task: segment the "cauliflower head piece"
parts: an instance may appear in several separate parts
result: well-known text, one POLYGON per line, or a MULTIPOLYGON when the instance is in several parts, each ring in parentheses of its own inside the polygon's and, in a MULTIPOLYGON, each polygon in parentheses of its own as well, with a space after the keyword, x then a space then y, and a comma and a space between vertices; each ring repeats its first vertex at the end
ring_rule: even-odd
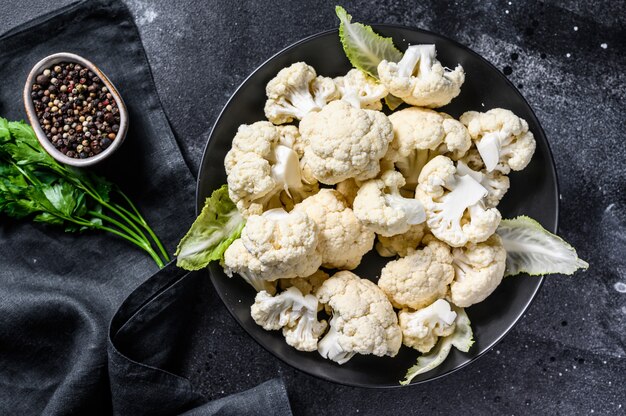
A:
POLYGON ((317 182, 303 170, 300 164, 299 153, 303 154, 303 142, 296 127, 277 127, 268 122, 261 122, 240 126, 233 140, 232 147, 225 157, 225 166, 227 177, 229 196, 243 216, 260 215, 264 210, 281 207, 292 208, 294 204, 319 190, 317 182))
POLYGON ((424 353, 428 353, 436 344, 439 338, 451 335, 455 329, 455 321, 457 314, 452 310, 450 305, 446 300, 438 299, 433 303, 426 307, 416 311, 403 310, 398 313, 399 324, 402 330, 403 336, 403 344, 424 353))
POLYGON ((499 236, 495 233, 485 242, 476 244, 472 243, 462 248, 454 248, 453 253, 453 265, 455 272, 455 277, 450 287, 450 299, 456 305, 464 308, 483 301, 496 289, 503 279, 506 263, 506 252, 499 236))
POLYGON ((308 144, 305 150, 303 162, 311 171, 314 177, 323 184, 333 185, 350 178, 361 181, 375 177, 380 172, 380 160, 384 156, 393 137, 392 125, 386 115, 378 111, 355 108, 348 103, 340 100, 331 102, 320 111, 307 114, 302 120, 299 126, 302 137, 308 144))
POLYGON ((390 93, 411 105, 434 108, 443 106, 451 102, 459 94, 466 75, 460 64, 452 71, 444 67, 436 58, 436 50, 435 45, 414 45, 408 47, 400 62, 389 62, 385 60, 381 61, 378 66, 378 73, 381 83, 385 85, 390 93))
POLYGON ((390 262, 382 269, 378 285, 396 308, 404 308, 421 309, 446 295, 448 287, 454 277, 454 269, 452 265, 452 257, 450 247, 434 238, 425 238, 426 246, 419 250, 413 252, 406 256, 390 262))
POLYGON ((275 124, 282 124, 291 122, 295 119, 301 120, 307 114, 314 111, 318 111, 329 102, 339 98, 339 91, 331 78, 317 76, 314 68, 303 62, 298 62, 279 71, 277 75, 267 84, 266 89, 267 100, 265 106, 265 114, 268 120, 275 124))
POLYGON ((265 290, 272 293, 273 289, 268 289, 268 283, 282 278, 304 277, 312 274, 320 267, 323 258, 318 248, 318 229, 316 223, 304 212, 292 212, 288 213, 282 209, 272 209, 259 216, 255 215, 249 217, 240 237, 231 244, 224 254, 224 271, 231 278, 234 272, 238 274, 258 291, 265 290))
POLYGON ((251 315, 255 322, 266 330, 277 330, 282 328, 287 344, 301 351, 313 351, 317 349, 318 340, 327 327, 326 321, 318 321, 317 317, 318 307, 318 299, 311 294, 303 295, 296 287, 292 287, 279 294, 274 296, 265 291, 261 291, 256 295, 254 303, 251 307, 251 315))
POLYGON ((470 175, 459 175, 452 160, 444 156, 437 156, 424 166, 418 179, 419 184, 416 190, 416 198, 420 200, 424 206, 426 212, 427 224, 431 232, 435 237, 453 247, 460 247, 470 242, 476 243, 484 241, 494 233, 501 219, 501 215, 497 208, 486 208, 484 200, 488 192, 479 182, 470 175))
POLYGON ((388 94, 386 87, 370 76, 358 69, 352 69, 344 76, 333 79, 339 90, 342 100, 347 102, 356 108, 366 109, 382 111, 382 104, 381 100, 388 94))
POLYGON ((376 250, 381 257, 393 257, 395 256, 404 257, 415 250, 420 244, 427 230, 424 222, 423 224, 412 225, 407 232, 389 237, 378 235, 378 240, 375 246, 376 250))
POLYGON ((319 193, 304 200, 294 208, 294 212, 303 212, 315 222, 319 231, 319 238, 318 249, 322 256, 322 267, 331 268, 346 269, 350 270, 356 268, 360 263, 363 256, 373 248, 375 234, 360 223, 341 194, 335 190, 327 189, 322 189, 319 193))
POLYGON ((454 161, 463 156, 470 148, 472 142, 469 134, 463 124, 444 113, 440 113, 430 109, 415 107, 410 107, 390 114, 389 119, 393 126, 394 138, 384 159, 392 163, 402 174, 406 180, 406 185, 403 189, 414 191, 417 185, 420 172, 424 165, 437 155, 448 154, 454 161))
POLYGON ((421 202, 413 198, 405 198, 400 193, 400 188, 405 185, 405 180, 400 172, 392 171, 385 171, 380 178, 367 181, 361 186, 353 203, 354 214, 365 227, 383 236, 391 236, 406 233, 412 225, 423 223, 426 218, 421 202))
POLYGON ((318 343, 318 352, 324 357, 341 364, 345 363, 356 354, 373 354, 377 356, 395 356, 398 352, 402 342, 401 330, 397 322, 397 317, 390 302, 385 295, 375 284, 348 271, 340 271, 324 282, 316 294, 320 302, 324 304, 332 310, 332 317, 328 333, 318 343))
POLYGON ((496 169, 507 175, 512 170, 516 171, 523 170, 529 163, 536 148, 536 142, 527 122, 509 110, 496 108, 483 113, 472 111, 467 112, 462 115, 460 120, 467 128, 485 165, 485 169, 489 172, 496 169))

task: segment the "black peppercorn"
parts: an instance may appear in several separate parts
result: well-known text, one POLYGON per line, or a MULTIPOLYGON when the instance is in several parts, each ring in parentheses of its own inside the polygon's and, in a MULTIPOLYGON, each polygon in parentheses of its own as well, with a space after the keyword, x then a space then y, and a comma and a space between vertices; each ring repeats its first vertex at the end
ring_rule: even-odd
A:
POLYGON ((31 89, 35 110, 46 135, 58 150, 73 158, 86 158, 95 156, 110 146, 119 130, 120 117, 118 105, 112 95, 99 77, 91 71, 76 63, 60 63, 52 67, 45 69, 36 77, 31 89))
POLYGON ((108 138, 104 138, 100 140, 100 144, 101 148, 105 149, 108 148, 111 143, 111 139, 110 141, 108 138))

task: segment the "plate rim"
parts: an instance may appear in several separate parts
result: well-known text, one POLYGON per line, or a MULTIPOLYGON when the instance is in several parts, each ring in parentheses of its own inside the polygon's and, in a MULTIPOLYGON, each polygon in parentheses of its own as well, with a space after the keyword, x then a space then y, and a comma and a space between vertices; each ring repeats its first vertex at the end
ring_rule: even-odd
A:
MULTIPOLYGON (((247 330, 243 323, 229 307, 222 294, 216 287, 214 283, 215 277, 208 266, 204 271, 209 274, 212 285, 228 312, 246 333, 250 337, 259 345, 283 363, 309 376, 340 385, 378 390, 379 389, 386 390, 411 387, 436 380, 452 374, 470 365, 489 352, 505 338, 523 317, 535 300, 545 281, 545 276, 529 276, 525 274, 511 277, 539 279, 539 283, 519 314, 515 318, 497 338, 481 352, 471 358, 466 362, 446 372, 423 380, 413 381, 406 385, 374 385, 340 381, 324 375, 313 374, 288 362, 271 349, 266 347, 257 337, 247 330)), ((549 140, 533 108, 524 96, 508 77, 501 72, 495 65, 469 47, 449 37, 427 30, 400 24, 369 24, 373 29, 382 28, 408 30, 441 38, 465 50, 484 63, 496 70, 499 76, 505 80, 509 87, 518 94, 530 111, 535 123, 539 128, 539 134, 544 137, 547 150, 547 154, 551 172, 554 178, 555 188, 554 200, 555 204, 555 218, 548 230, 557 234, 560 214, 560 187, 556 165, 549 140)), ((201 175, 208 152, 208 148, 214 135, 215 130, 237 94, 250 79, 260 70, 277 57, 312 40, 334 33, 338 35, 339 29, 333 28, 312 34, 290 44, 269 57, 260 64, 246 76, 232 93, 220 111, 208 135, 198 170, 195 195, 196 205, 196 217, 200 212, 204 201, 200 201, 201 184, 202 180, 201 175)))

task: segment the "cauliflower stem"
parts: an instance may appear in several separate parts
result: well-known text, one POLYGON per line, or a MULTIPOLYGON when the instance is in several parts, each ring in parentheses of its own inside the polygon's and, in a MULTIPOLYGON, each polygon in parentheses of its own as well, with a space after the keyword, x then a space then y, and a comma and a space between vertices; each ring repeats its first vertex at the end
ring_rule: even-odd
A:
POLYGON ((330 322, 330 328, 328 332, 318 343, 318 351, 321 356, 336 362, 341 365, 349 361, 357 352, 343 349, 338 341, 340 333, 337 330, 333 325, 333 319, 330 322))
POLYGON ((486 189, 475 180, 469 176, 459 176, 455 182, 447 186, 451 189, 451 192, 441 197, 441 201, 435 203, 435 208, 433 211, 432 221, 444 224, 447 227, 452 228, 455 233, 462 233, 461 224, 461 220, 466 209, 478 203, 487 193, 486 189))

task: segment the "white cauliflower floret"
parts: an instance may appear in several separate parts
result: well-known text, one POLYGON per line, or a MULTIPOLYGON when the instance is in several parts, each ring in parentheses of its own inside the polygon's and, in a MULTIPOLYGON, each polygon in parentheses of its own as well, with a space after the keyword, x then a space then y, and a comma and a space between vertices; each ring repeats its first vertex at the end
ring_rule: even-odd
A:
POLYGON ((459 307, 467 307, 483 301, 498 287, 504 276, 507 255, 499 235, 495 234, 485 242, 476 244, 469 244, 465 247, 453 249, 453 264, 455 271, 455 278, 450 287, 450 300, 459 307))
POLYGON ((444 156, 437 156, 423 168, 418 180, 419 184, 416 190, 416 198, 420 200, 424 206, 426 212, 427 224, 433 235, 453 247, 459 247, 471 242, 482 242, 494 233, 501 219, 501 213, 495 208, 486 208, 483 201, 489 192, 470 175, 459 175, 453 161, 444 156))
POLYGON ((400 188, 405 185, 405 180, 400 172, 388 171, 382 174, 380 179, 373 179, 365 182, 360 188, 354 201, 353 206, 354 213, 358 220, 369 229, 383 236, 391 236, 407 232, 412 225, 423 223, 426 219, 424 210, 421 202, 413 198, 404 198, 400 193, 400 188))
POLYGON ((301 136, 297 126, 290 125, 283 125, 281 126, 276 126, 279 132, 280 136, 279 140, 279 144, 290 148, 295 151, 299 158, 302 158, 304 154, 304 150, 306 146, 306 143, 301 136))
POLYGON ((536 148, 536 144, 533 134, 529 130, 528 124, 524 119, 520 118, 510 111, 502 108, 496 108, 483 113, 470 111, 463 114, 459 120, 467 127, 469 132, 476 145, 487 171, 499 170, 506 175, 512 170, 517 171, 524 169, 530 161, 536 148))
POLYGON ((404 189, 414 192, 420 172, 424 165, 437 155, 448 153, 455 160, 463 156, 471 146, 471 138, 465 127, 460 123, 447 114, 428 109, 416 107, 410 107, 391 114, 389 118, 393 126, 394 138, 384 159, 390 161, 402 173, 406 180, 406 185, 404 189))
POLYGON ((345 76, 334 78, 334 81, 340 91, 341 99, 349 103, 356 108, 376 110, 382 110, 382 104, 381 100, 388 94, 386 87, 362 71, 357 69, 351 69, 345 76))
POLYGON ((322 270, 319 270, 309 276, 305 277, 300 277, 288 279, 280 279, 279 283, 280 289, 286 289, 290 287, 296 287, 301 293, 306 294, 314 293, 330 276, 322 270))
POLYGON ((266 282, 284 278, 290 278, 308 276, 314 273, 321 265, 322 257, 318 247, 318 229, 315 222, 303 212, 294 212, 288 213, 281 209, 268 210, 262 215, 249 217, 240 238, 234 241, 228 248, 224 254, 224 271, 230 278, 234 272, 242 277, 258 291, 269 289, 266 282))
POLYGON ((329 102, 339 97, 339 93, 332 79, 325 77, 318 77, 314 68, 303 62, 297 62, 288 67, 282 69, 266 86, 266 92, 268 99, 265 105, 265 114, 268 120, 275 124, 289 123, 295 119, 301 120, 305 115, 313 111, 318 111, 329 102))
POLYGON ((398 313, 399 324, 402 330, 403 336, 403 344, 424 353, 428 353, 436 344, 439 338, 451 335, 455 329, 455 321, 457 314, 451 308, 450 304, 443 299, 439 299, 429 306, 413 312, 405 309, 398 313))
POLYGON ((443 106, 451 102, 453 98, 459 95, 461 87, 466 77, 460 64, 452 71, 444 67, 436 58, 436 50, 435 45, 415 45, 408 47, 402 59, 396 63, 384 60, 379 64, 377 69, 381 83, 385 85, 390 93, 411 105, 434 108, 443 106))
POLYGON ((405 257, 389 262, 382 270, 378 285, 388 297, 393 305, 398 308, 405 308, 420 309, 445 296, 448 286, 454 277, 454 270, 452 266, 452 257, 449 246, 431 237, 425 238, 426 246, 422 249, 411 253, 405 257))
POLYGON ((485 169, 481 171, 477 171, 470 169, 463 159, 457 162, 457 173, 460 175, 469 175, 481 184, 487 191, 487 195, 484 200, 486 208, 496 207, 507 192, 510 186, 510 182, 508 177, 499 171, 496 170, 489 172, 485 169))
POLYGON ((251 307, 251 315, 255 322, 266 330, 277 330, 282 328, 287 344, 301 351, 313 351, 317 349, 318 340, 327 327, 326 321, 317 321, 318 301, 316 297, 307 293, 305 297, 296 287, 291 287, 278 295, 272 296, 264 290, 256 295, 255 302, 251 307))
POLYGON ((392 257, 397 255, 401 257, 405 257, 419 246, 426 232, 426 226, 424 222, 423 224, 412 225, 407 232, 389 237, 378 235, 378 240, 375 247, 379 255, 383 257, 392 257))
POLYGON ((294 204, 319 190, 317 182, 311 177, 307 178, 303 173, 297 151, 303 147, 299 135, 292 129, 277 127, 268 122, 261 121, 250 125, 241 125, 233 140, 232 147, 225 157, 225 166, 230 197, 244 217, 261 214, 265 209, 283 207, 292 208, 294 204))
POLYGON ((319 232, 319 240, 318 249, 321 253, 323 261, 322 265, 327 268, 354 269, 359 265, 363 255, 372 250, 375 234, 364 227, 355 216, 340 193, 335 190, 327 189, 322 189, 319 193, 306 199, 295 207, 294 211, 306 213, 317 225, 319 232))
POLYGON ((302 137, 308 144, 305 150, 304 162, 311 171, 314 177, 322 183, 332 185, 347 179, 366 180, 374 177, 380 172, 380 159, 384 156, 393 137, 392 125, 386 115, 381 112, 370 110, 364 110, 353 107, 345 101, 334 101, 324 107, 321 111, 309 114, 303 118, 299 126, 302 137))
POLYGON ((356 354, 373 354, 377 356, 395 356, 398 352, 402 342, 401 330, 397 322, 397 317, 390 302, 382 291, 373 283, 366 279, 362 279, 350 272, 343 271, 337 273, 325 282, 318 290, 316 294, 320 302, 324 304, 332 310, 332 316, 328 333, 318 343, 318 351, 324 357, 342 364, 346 362, 356 354))

